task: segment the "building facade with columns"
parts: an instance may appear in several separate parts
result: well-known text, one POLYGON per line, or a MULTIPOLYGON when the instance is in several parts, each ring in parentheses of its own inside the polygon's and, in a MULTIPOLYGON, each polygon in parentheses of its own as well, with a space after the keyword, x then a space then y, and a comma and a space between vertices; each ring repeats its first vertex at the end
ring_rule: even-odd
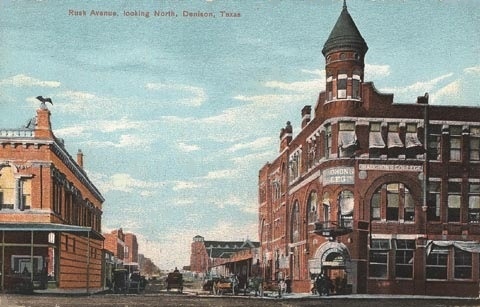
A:
POLYGON ((394 103, 393 94, 379 93, 372 83, 364 80, 364 62, 368 47, 344 4, 339 17, 321 51, 325 57, 326 85, 313 106, 306 106, 301 109, 301 130, 294 136, 290 121, 281 129, 279 155, 260 169, 258 181, 259 205, 259 235, 261 247, 260 262, 265 280, 275 280, 289 276, 294 292, 310 292, 311 281, 317 274, 324 273, 332 279, 336 293, 408 294, 431 295, 478 296, 480 277, 480 107, 455 106, 455 100, 448 106, 429 105, 428 93, 412 93, 412 103, 394 103))
POLYGON ((100 232, 101 228, 102 206, 104 198, 88 177, 83 167, 83 153, 79 150, 76 161, 65 149, 64 142, 53 134, 50 119, 51 113, 43 101, 34 118, 21 128, 15 129, 0 129, 0 253, 1 267, 0 282, 2 290, 19 290, 26 285, 31 284, 38 289, 54 288, 69 289, 83 289, 88 292, 103 288, 103 237, 100 232))

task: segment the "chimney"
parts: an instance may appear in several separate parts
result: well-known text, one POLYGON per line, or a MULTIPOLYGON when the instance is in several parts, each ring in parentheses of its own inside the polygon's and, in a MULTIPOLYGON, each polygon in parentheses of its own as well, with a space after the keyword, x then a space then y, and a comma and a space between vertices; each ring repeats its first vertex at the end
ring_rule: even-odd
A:
POLYGON ((53 135, 51 127, 50 116, 51 115, 50 111, 46 108, 41 108, 37 110, 37 123, 35 129, 35 137, 39 138, 48 139, 53 139, 53 135))
POLYGON ((307 106, 304 106, 301 112, 302 118, 302 123, 301 127, 302 129, 310 122, 311 118, 311 106, 309 105, 305 105, 307 106))
POLYGON ((82 151, 81 150, 80 148, 77 153, 77 163, 82 169, 83 167, 83 158, 84 156, 82 151))
POLYGON ((280 136, 280 152, 282 152, 288 146, 292 139, 292 132, 293 130, 290 121, 287 121, 286 126, 286 127, 281 129, 280 136))

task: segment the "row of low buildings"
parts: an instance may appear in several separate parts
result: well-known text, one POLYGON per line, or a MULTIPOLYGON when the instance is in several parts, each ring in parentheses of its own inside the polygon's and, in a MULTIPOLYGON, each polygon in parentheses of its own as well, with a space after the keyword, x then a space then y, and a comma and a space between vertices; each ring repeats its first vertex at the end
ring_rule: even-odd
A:
POLYGON ((260 169, 258 177, 260 260, 263 277, 267 280, 277 280, 288 275, 294 292, 309 292, 313 276, 323 272, 337 283, 337 292, 472 296, 479 296, 480 265, 480 107, 457 106, 454 100, 449 107, 429 104, 428 94, 412 93, 412 103, 394 103, 393 95, 378 92, 372 83, 364 80, 364 60, 368 47, 344 4, 339 17, 324 45, 322 52, 325 58, 326 86, 320 93, 314 106, 305 106, 301 111, 301 127, 295 137, 289 121, 280 133, 279 155, 260 169))
POLYGON ((25 280, 32 281, 36 289, 56 288, 66 290, 83 290, 90 292, 104 289, 110 280, 112 269, 120 267, 127 267, 132 270, 138 269, 138 244, 135 234, 125 233, 120 229, 105 234, 101 233, 102 209, 104 198, 88 177, 83 168, 83 153, 79 151, 75 160, 66 150, 63 141, 53 135, 50 119, 51 113, 43 101, 35 117, 26 125, 18 129, 0 129, 0 270, 0 286, 3 291, 14 289, 25 280))
POLYGON ((237 275, 242 286, 250 277, 261 276, 259 263, 260 257, 260 246, 259 242, 247 240, 241 241, 229 241, 207 240, 203 237, 198 235, 193 238, 191 245, 190 265, 188 269, 198 277, 203 278, 208 278, 224 276, 228 277, 233 274, 237 275))

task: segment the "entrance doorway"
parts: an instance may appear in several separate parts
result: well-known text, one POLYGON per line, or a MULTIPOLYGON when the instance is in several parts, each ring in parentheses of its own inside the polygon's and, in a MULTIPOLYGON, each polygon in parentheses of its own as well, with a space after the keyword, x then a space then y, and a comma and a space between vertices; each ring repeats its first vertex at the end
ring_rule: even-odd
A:
POLYGON ((309 262, 309 270, 311 275, 311 279, 314 280, 318 275, 323 273, 326 276, 332 281, 334 288, 333 292, 337 294, 344 294, 351 293, 351 282, 349 282, 349 273, 351 265, 349 253, 347 248, 343 243, 333 242, 326 242, 317 249, 314 257, 309 262))

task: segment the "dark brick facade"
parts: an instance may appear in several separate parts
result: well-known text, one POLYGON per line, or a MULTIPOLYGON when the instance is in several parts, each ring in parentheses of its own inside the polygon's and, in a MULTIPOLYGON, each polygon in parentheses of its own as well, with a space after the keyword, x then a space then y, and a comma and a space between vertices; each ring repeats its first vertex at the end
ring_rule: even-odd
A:
POLYGON ((478 296, 480 237, 480 108, 456 106, 440 106, 428 104, 428 96, 423 93, 412 93, 412 104, 394 104, 393 95, 379 93, 372 83, 364 81, 364 56, 368 49, 345 6, 323 50, 326 61, 326 89, 320 93, 314 106, 307 106, 302 109, 301 130, 294 138, 290 122, 280 131, 280 152, 277 158, 263 166, 259 172, 259 235, 261 246, 261 265, 265 279, 273 280, 290 276, 293 292, 309 292, 312 278, 321 272, 326 273, 335 283, 337 292, 472 296, 478 296))

